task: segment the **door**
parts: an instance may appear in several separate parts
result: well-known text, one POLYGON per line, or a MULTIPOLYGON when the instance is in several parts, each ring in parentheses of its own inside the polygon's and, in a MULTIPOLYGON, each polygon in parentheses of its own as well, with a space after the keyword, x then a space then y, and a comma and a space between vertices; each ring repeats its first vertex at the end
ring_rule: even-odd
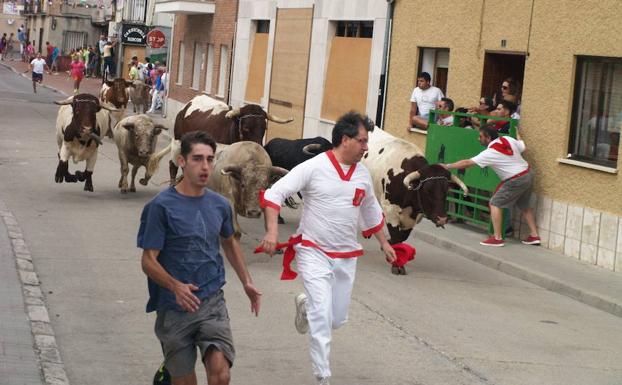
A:
POLYGON ((129 63, 132 57, 137 56, 139 61, 140 62, 145 63, 146 47, 142 46, 128 45, 123 45, 122 64, 122 78, 128 80, 129 80, 129 63))
POLYGON ((286 124, 280 124, 269 121, 266 140, 277 137, 292 139, 298 139, 302 137, 308 72, 313 14, 313 8, 293 9, 278 8, 277 13, 272 65, 268 111, 273 114, 283 118, 294 117, 293 121, 286 124))
POLYGON ((492 97, 497 93, 501 92, 500 87, 505 78, 512 78, 518 82, 519 86, 519 97, 522 90, 522 84, 524 76, 525 60, 525 55, 521 54, 490 53, 488 51, 485 56, 482 84, 481 96, 485 97, 487 96, 492 97))

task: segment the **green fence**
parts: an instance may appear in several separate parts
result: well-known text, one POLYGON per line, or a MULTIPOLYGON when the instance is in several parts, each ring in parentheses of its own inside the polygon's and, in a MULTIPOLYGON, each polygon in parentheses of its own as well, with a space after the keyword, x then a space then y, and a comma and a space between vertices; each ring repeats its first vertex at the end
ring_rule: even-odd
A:
MULTIPOLYGON (((425 156, 429 163, 452 163, 462 159, 468 159, 480 153, 484 148, 479 141, 479 130, 452 126, 444 126, 436 124, 438 114, 453 115, 456 122, 460 117, 479 118, 483 126, 488 121, 509 119, 478 115, 434 110, 430 112, 426 143, 425 156)), ((450 189, 447 199, 447 212, 449 216, 485 227, 492 233, 492 225, 490 221, 490 212, 488 204, 491 196, 500 182, 498 176, 489 167, 483 168, 474 166, 464 170, 451 170, 469 187, 469 195, 465 197, 460 189, 450 189)), ((518 121, 510 118, 510 135, 515 138, 518 121)), ((504 210, 504 230, 510 220, 509 210, 504 210)))

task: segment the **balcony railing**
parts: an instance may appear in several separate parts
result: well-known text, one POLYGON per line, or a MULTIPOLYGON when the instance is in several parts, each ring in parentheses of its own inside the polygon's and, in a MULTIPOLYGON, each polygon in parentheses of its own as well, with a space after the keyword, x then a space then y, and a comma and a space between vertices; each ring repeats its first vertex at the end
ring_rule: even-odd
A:
POLYGON ((193 14, 215 14, 215 1, 211 0, 156 0, 155 7, 155 13, 193 14))

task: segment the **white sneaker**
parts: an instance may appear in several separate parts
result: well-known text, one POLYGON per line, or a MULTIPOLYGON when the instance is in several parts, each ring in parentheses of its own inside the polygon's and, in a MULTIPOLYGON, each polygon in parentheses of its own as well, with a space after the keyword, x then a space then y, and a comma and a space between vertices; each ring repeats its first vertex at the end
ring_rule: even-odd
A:
POLYGON ((318 385, 330 385, 329 381, 329 377, 317 377, 318 385))
POLYGON ((305 293, 301 293, 295 297, 296 314, 295 319, 295 326, 297 331, 301 334, 306 334, 308 330, 308 323, 306 309, 307 297, 305 293))

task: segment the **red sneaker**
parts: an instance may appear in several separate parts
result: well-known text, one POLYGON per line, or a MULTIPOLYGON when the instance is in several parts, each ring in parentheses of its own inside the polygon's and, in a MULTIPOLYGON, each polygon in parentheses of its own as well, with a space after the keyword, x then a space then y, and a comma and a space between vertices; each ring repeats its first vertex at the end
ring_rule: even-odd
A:
POLYGON ((501 247, 504 246, 504 240, 502 239, 497 239, 493 236, 491 236, 491 237, 479 243, 482 245, 487 246, 501 247))
POLYGON ((541 244, 541 240, 539 236, 535 236, 535 237, 530 235, 530 236, 523 240, 522 241, 523 244, 530 245, 539 245, 541 244))

